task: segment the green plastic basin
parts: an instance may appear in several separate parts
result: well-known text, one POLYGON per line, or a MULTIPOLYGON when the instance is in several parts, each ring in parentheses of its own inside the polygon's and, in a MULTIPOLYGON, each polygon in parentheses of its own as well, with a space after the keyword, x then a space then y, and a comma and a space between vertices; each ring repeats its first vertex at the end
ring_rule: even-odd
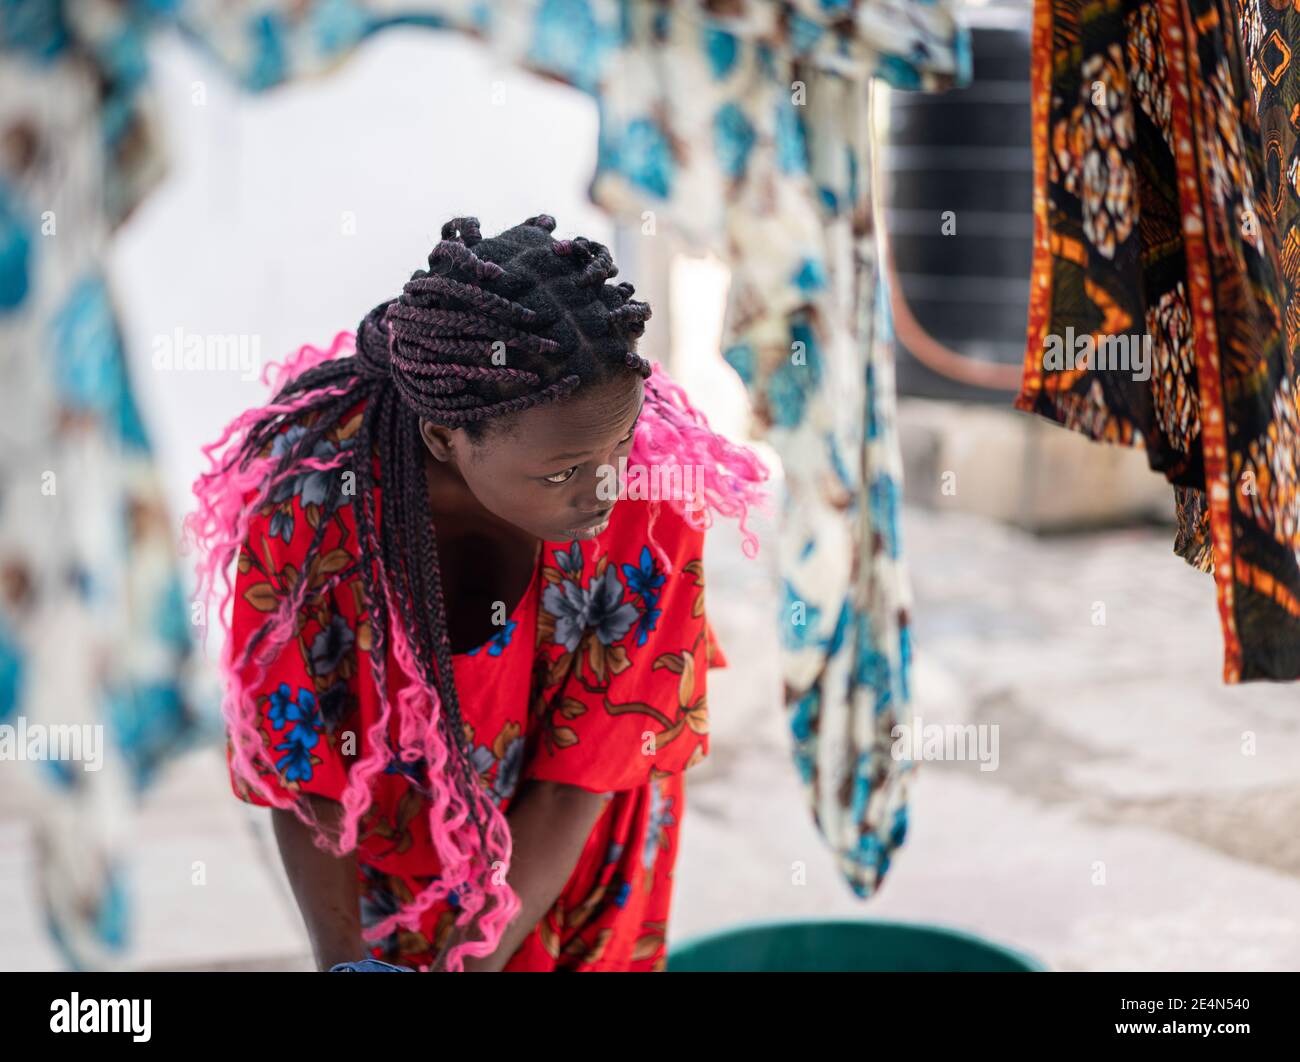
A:
POLYGON ((822 921, 782 921, 746 924, 687 940, 669 950, 667 968, 668 972, 1044 972, 1049 968, 1032 957, 963 931, 927 924, 872 920, 826 920, 822 921))

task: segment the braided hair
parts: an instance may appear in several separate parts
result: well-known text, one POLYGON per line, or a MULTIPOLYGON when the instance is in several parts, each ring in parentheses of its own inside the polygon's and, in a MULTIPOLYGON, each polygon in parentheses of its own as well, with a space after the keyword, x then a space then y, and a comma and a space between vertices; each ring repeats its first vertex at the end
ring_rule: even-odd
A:
POLYGON ((443 239, 429 255, 429 269, 413 273, 400 298, 375 308, 363 322, 358 347, 359 359, 377 375, 389 375, 408 409, 418 417, 480 437, 486 422, 571 395, 579 387, 630 369, 649 378, 651 365, 632 350, 652 313, 649 304, 634 299, 631 283, 606 284, 619 271, 605 245, 583 238, 552 240, 555 220, 542 214, 495 238, 482 240, 476 218, 456 218, 443 226, 443 239))
POLYGON ((510 836, 506 821, 479 782, 470 757, 455 682, 432 507, 427 488, 420 420, 463 430, 474 440, 523 411, 628 373, 647 378, 647 407, 656 402, 665 417, 659 429, 677 441, 689 436, 712 468, 731 469, 711 489, 713 508, 741 514, 742 531, 750 487, 768 474, 751 454, 716 437, 674 386, 634 350, 652 311, 628 283, 608 283, 619 272, 606 246, 585 238, 554 240, 555 220, 545 213, 485 240, 474 216, 448 220, 424 270, 414 272, 400 296, 371 309, 357 328, 353 358, 310 349, 280 375, 272 403, 239 416, 207 452, 214 466, 194 484, 199 506, 185 521, 190 538, 200 545, 199 594, 206 597, 220 579, 231 597, 230 565, 242 547, 253 514, 284 495, 285 485, 306 471, 328 473, 324 511, 340 506, 344 471, 354 472, 358 563, 321 581, 306 578, 320 552, 328 520, 319 520, 308 548, 304 574, 238 652, 226 637, 226 713, 235 771, 275 807, 288 807, 317 831, 317 845, 342 856, 356 848, 359 821, 372 801, 371 781, 388 766, 390 703, 387 679, 389 650, 409 681, 396 699, 400 759, 428 771, 430 829, 443 873, 398 912, 365 933, 370 940, 418 923, 420 913, 455 892, 464 925, 477 915, 484 940, 462 944, 448 955, 448 969, 461 969, 462 953, 488 955, 520 905, 497 868, 509 864, 510 836), (296 631, 296 617, 309 599, 359 574, 370 608, 370 657, 380 699, 380 716, 366 736, 365 754, 350 768, 338 835, 325 829, 305 801, 290 801, 266 787, 260 776, 267 767, 252 690, 296 631), (365 403, 355 435, 335 452, 319 444, 353 417, 360 401, 365 403), (249 665, 261 669, 256 683, 238 678, 249 665), (377 475, 383 478, 382 521, 376 503, 377 475))

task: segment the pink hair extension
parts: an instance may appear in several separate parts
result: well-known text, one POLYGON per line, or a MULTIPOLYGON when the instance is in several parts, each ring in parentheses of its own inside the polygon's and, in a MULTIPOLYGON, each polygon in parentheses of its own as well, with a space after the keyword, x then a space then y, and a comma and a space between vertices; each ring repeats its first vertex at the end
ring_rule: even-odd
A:
MULTIPOLYGON (((305 801, 283 797, 267 784, 262 773, 273 770, 261 733, 258 707, 251 691, 264 683, 268 668, 296 634, 298 614, 309 594, 305 577, 268 620, 262 639, 249 658, 238 661, 229 618, 234 590, 234 564, 254 516, 283 482, 304 472, 344 467, 351 456, 342 452, 333 459, 303 458, 274 478, 269 474, 276 460, 268 456, 238 463, 250 428, 270 414, 290 415, 321 397, 315 392, 246 412, 233 420, 217 442, 203 449, 212 467, 194 483, 197 508, 184 522, 190 541, 201 548, 197 569, 201 600, 219 596, 218 614, 225 636, 220 668, 226 683, 222 709, 230 731, 234 772, 270 805, 290 811, 316 832, 316 845, 339 856, 355 850, 360 821, 373 801, 373 778, 384 770, 388 731, 393 709, 386 680, 379 683, 379 716, 366 734, 367 754, 348 771, 348 784, 341 801, 344 810, 337 838, 330 837, 305 801)), ((463 798, 443 775, 450 755, 439 727, 441 709, 436 692, 425 688, 405 632, 394 623, 388 633, 396 661, 407 679, 396 695, 402 760, 426 759, 433 796, 429 808, 430 833, 443 870, 439 878, 392 917, 367 931, 366 939, 381 939, 398 925, 417 926, 421 913, 449 894, 458 882, 487 881, 485 891, 460 885, 461 926, 483 913, 477 924, 484 939, 459 944, 447 953, 447 969, 461 971, 465 954, 482 956, 492 952, 521 905, 516 893, 493 871, 509 865, 512 845, 508 825, 498 807, 486 802, 488 850, 477 851, 478 837, 463 798)), ((269 366, 262 378, 277 388, 354 345, 355 333, 340 333, 327 352, 306 344, 278 370, 269 366)), ((380 567, 378 585, 389 586, 380 550, 372 535, 371 555, 380 567)), ((346 395, 348 388, 332 388, 332 395, 346 395)), ((397 615, 396 604, 389 599, 390 615, 397 615)))
MULTIPOLYGON (((280 605, 252 659, 236 662, 231 625, 235 578, 234 563, 247 536, 252 517, 284 480, 305 471, 343 467, 349 456, 342 453, 330 461, 307 457, 275 480, 269 474, 274 462, 270 456, 239 462, 250 429, 269 415, 289 416, 321 398, 321 393, 303 395, 250 410, 233 419, 215 443, 202 447, 210 468, 199 476, 192 488, 198 505, 184 520, 185 544, 197 550, 195 599, 209 606, 216 600, 217 620, 225 637, 219 667, 225 682, 222 709, 232 737, 232 761, 237 775, 265 800, 280 809, 292 809, 304 823, 319 829, 315 816, 304 814, 301 801, 283 799, 264 783, 256 761, 268 762, 259 727, 257 707, 249 691, 261 684, 276 650, 292 638, 296 630, 296 614, 307 589, 305 578, 297 593, 280 605), (251 669, 251 680, 246 680, 240 669, 251 669)), ((275 394, 294 377, 353 347, 354 333, 339 333, 327 351, 306 344, 279 366, 269 364, 262 374, 262 381, 273 384, 275 394)), ((347 395, 349 387, 334 387, 323 393, 332 396, 347 395)), ((332 850, 323 832, 315 840, 320 847, 332 850)))
MULTIPOLYGON (((710 527, 713 513, 736 518, 743 537, 742 548, 749 558, 757 556, 759 545, 758 535, 746 526, 750 508, 767 509, 771 496, 758 486, 769 478, 770 471, 753 450, 730 442, 710 429, 706 417, 692 405, 684 390, 667 376, 657 361, 646 384, 648 415, 640 419, 630 455, 630 464, 650 468, 677 465, 703 469, 703 481, 691 499, 668 498, 667 503, 694 528, 710 527)), ((650 543, 664 567, 670 567, 666 553, 654 538, 653 529, 661 501, 651 502, 650 543)))
MULTIPOLYGON (((198 601, 210 602, 219 575, 224 578, 222 601, 223 606, 234 591, 228 568, 243 541, 252 512, 267 498, 276 485, 263 483, 263 474, 270 465, 269 459, 250 462, 245 469, 233 468, 250 427, 270 414, 289 415, 301 409, 320 396, 302 395, 292 400, 251 409, 232 420, 217 441, 201 448, 211 468, 200 476, 192 488, 199 506, 183 522, 186 544, 201 546, 196 568, 198 601), (261 488, 257 501, 251 505, 244 492, 261 488), (224 451, 226 458, 216 456, 224 451)), ((347 330, 337 333, 329 348, 323 350, 307 343, 279 363, 271 362, 264 369, 260 379, 276 394, 293 379, 312 368, 339 355, 355 351, 355 333, 347 330)), ((339 397, 347 392, 347 388, 332 388, 323 393, 339 397)), ((220 621, 227 636, 229 628, 223 612, 220 621)), ((206 645, 206 624, 201 631, 206 645)))
MULTIPOLYGON (((238 468, 238 458, 250 427, 267 414, 292 414, 320 396, 305 394, 289 402, 275 403, 245 412, 231 422, 217 441, 201 448, 210 465, 209 470, 201 474, 192 487, 198 506, 183 520, 184 540, 187 548, 197 548, 195 600, 210 604, 219 581, 218 620, 225 635, 230 633, 226 610, 234 589, 231 566, 245 538, 252 515, 282 480, 267 483, 267 473, 273 463, 271 458, 257 458, 238 468)), ((346 388, 332 388, 327 393, 337 395, 346 394, 346 388)), ((201 630, 201 644, 206 645, 206 624, 201 630)))
MULTIPOLYGON (((365 939, 381 939, 400 925, 410 928, 418 926, 420 914, 453 891, 453 883, 473 880, 477 861, 487 870, 487 892, 498 901, 477 923, 484 936, 481 941, 466 941, 448 951, 446 961, 448 972, 462 972, 464 955, 485 956, 495 950, 507 926, 522 907, 517 896, 504 879, 499 884, 495 881, 497 865, 508 868, 513 847, 508 824, 497 806, 487 803, 487 851, 476 852, 477 833, 469 823, 468 809, 461 795, 445 781, 445 768, 450 754, 439 730, 440 707, 435 694, 422 684, 411 647, 399 624, 392 625, 392 654, 409 680, 398 695, 402 718, 416 717, 414 707, 422 701, 431 705, 424 733, 424 753, 427 758, 429 781, 433 793, 429 810, 430 833, 441 865, 440 877, 400 910, 366 931, 365 939)), ((462 914, 456 924, 467 925, 484 907, 489 897, 477 890, 460 897, 462 914)))
POLYGON ((306 343, 294 354, 288 356, 281 363, 269 362, 261 375, 261 382, 269 386, 272 394, 277 394, 284 385, 311 369, 342 354, 355 353, 356 334, 352 331, 345 330, 337 333, 328 349, 321 349, 306 343))

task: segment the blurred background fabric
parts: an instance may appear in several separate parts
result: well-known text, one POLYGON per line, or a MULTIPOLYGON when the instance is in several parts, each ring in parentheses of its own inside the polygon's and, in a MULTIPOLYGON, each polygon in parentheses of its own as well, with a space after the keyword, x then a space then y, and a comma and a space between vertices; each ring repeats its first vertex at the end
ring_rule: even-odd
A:
POLYGON ((131 387, 106 256, 112 235, 167 174, 168 159, 150 83, 147 40, 156 29, 178 30, 250 93, 334 70, 370 35, 391 25, 452 30, 480 39, 505 61, 592 95, 601 116, 591 200, 643 236, 674 233, 693 249, 714 251, 732 270, 722 345, 751 397, 757 425, 782 457, 786 471, 780 542, 783 667, 794 754, 811 811, 855 894, 871 894, 906 832, 906 765, 890 757, 890 728, 906 714, 909 657, 908 595, 897 526, 901 479, 894 419, 888 288, 877 263, 870 79, 905 89, 941 89, 969 77, 967 42, 946 4, 885 0, 836 3, 463 2, 140 0, 0 0, 0 348, 6 372, 0 419, 8 438, 0 466, 0 720, 102 725, 110 743, 101 771, 68 770, 55 759, 41 764, 37 832, 42 900, 49 926, 69 965, 100 968, 120 961, 130 935, 130 900, 121 871, 134 802, 170 758, 220 732, 193 636, 204 620, 186 607, 150 445, 131 387))
MULTIPOLYGON (((105 744, 101 769, 51 758, 29 764, 40 789, 36 830, 41 900, 49 930, 71 966, 110 966, 130 940, 130 918, 123 863, 133 803, 162 765, 202 735, 202 673, 191 645, 191 616, 176 566, 173 540, 149 441, 134 399, 104 257, 113 228, 141 187, 121 183, 152 178, 157 162, 135 154, 133 129, 140 118, 113 70, 96 62, 64 21, 61 5, 5 3, 0 32, 0 350, 6 382, 0 390, 0 667, 0 723, 35 727, 96 726, 105 744), (139 159, 131 166, 113 165, 111 158, 139 159)), ((119 26, 123 48, 141 45, 129 23, 119 26)))

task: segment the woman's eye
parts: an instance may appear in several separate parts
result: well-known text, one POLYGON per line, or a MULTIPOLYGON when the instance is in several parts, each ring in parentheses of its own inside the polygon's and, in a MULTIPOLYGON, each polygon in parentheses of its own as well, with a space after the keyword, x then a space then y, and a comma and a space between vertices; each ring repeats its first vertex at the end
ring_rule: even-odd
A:
POLYGON ((543 477, 545 481, 556 484, 561 484, 567 481, 577 471, 577 466, 574 466, 561 472, 549 476, 543 477))

